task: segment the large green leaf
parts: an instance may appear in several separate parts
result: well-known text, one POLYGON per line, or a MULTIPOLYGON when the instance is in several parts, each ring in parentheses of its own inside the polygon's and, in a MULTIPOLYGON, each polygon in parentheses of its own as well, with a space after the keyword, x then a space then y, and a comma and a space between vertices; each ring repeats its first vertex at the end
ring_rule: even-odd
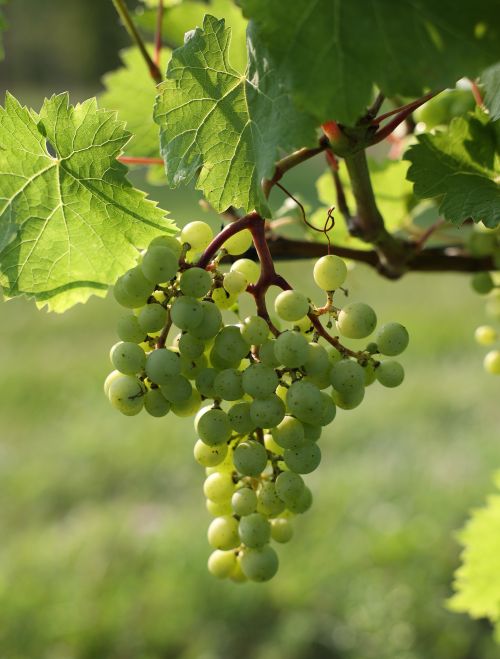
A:
POLYGON ((485 94, 484 101, 490 113, 490 116, 493 121, 500 118, 500 61, 484 71, 481 75, 481 82, 484 86, 485 90, 485 94))
POLYGON ((351 125, 360 115, 372 97, 373 86, 377 85, 386 95, 418 96, 427 89, 452 86, 459 77, 478 75, 481 70, 498 59, 498 49, 500 21, 497 0, 378 0, 374 3, 363 0, 294 0, 290 3, 279 0, 240 0, 245 14, 256 21, 261 36, 290 87, 305 109, 314 114, 321 123, 331 118, 351 125))
POLYGON ((161 149, 165 161, 168 181, 173 186, 197 176, 197 186, 216 210, 221 212, 231 205, 249 210, 255 208, 264 215, 269 215, 269 208, 261 188, 261 179, 272 176, 279 153, 315 143, 314 124, 308 116, 295 110, 276 72, 269 66, 267 54, 249 33, 248 40, 249 65, 246 76, 236 71, 228 61, 230 29, 225 27, 225 21, 206 15, 202 29, 198 28, 181 48, 175 50, 168 68, 166 81, 161 84, 154 117, 161 128, 161 149))
POLYGON ((131 136, 112 112, 98 109, 95 98, 71 107, 67 94, 62 94, 45 101, 39 115, 21 106, 14 97, 7 95, 5 107, 0 109, 0 175, 2 182, 0 200, 0 282, 7 298, 24 294, 35 298, 40 307, 46 304, 53 310, 62 311, 78 302, 83 302, 92 294, 104 295, 108 286, 125 270, 134 264, 138 255, 137 248, 145 246, 152 237, 174 228, 163 212, 141 192, 133 188, 126 178, 126 167, 115 160, 131 136))
MULTIPOLYGON (((115 71, 106 74, 102 80, 106 91, 99 97, 99 105, 108 109, 118 111, 119 118, 125 121, 128 129, 133 136, 125 147, 125 154, 132 156, 159 157, 159 134, 158 127, 153 120, 153 111, 156 94, 156 86, 150 75, 143 58, 138 48, 132 47, 121 52, 121 56, 124 66, 115 71)), ((163 49, 161 59, 162 69, 166 68, 166 64, 171 54, 168 49, 163 49)))
MULTIPOLYGON (((456 592, 449 602, 450 608, 455 611, 468 613, 475 618, 488 617, 492 623, 497 623, 497 633, 500 639, 500 494, 489 496, 486 507, 474 511, 471 518, 460 534, 460 541, 464 548, 462 555, 462 564, 455 573, 454 588, 456 592)), ((500 488, 500 474, 497 475, 497 483, 500 488)))
POLYGON ((413 163, 408 172, 408 178, 415 183, 415 193, 422 198, 440 197, 440 212, 451 222, 458 224, 471 217, 475 222, 482 221, 487 227, 494 228, 500 221, 500 158, 498 146, 498 136, 494 124, 488 121, 488 115, 478 110, 473 114, 456 118, 451 123, 447 130, 418 136, 418 144, 411 146, 404 156, 413 163))

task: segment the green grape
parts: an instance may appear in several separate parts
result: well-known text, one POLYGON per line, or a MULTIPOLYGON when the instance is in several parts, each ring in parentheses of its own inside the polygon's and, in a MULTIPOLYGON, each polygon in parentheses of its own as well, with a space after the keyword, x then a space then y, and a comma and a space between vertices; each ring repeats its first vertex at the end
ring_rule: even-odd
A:
POLYGON ((284 471, 277 476, 275 483, 275 488, 277 496, 287 505, 295 503, 300 500, 304 489, 304 482, 301 476, 293 471, 284 471))
POLYGON ((488 316, 496 320, 500 320, 500 291, 496 291, 491 294, 490 298, 486 301, 486 312, 488 316), (495 295, 496 292, 499 295, 495 295))
POLYGON ((202 309, 202 319, 199 325, 189 330, 189 334, 198 339, 203 340, 207 340, 216 336, 222 324, 222 318, 221 313, 216 304, 210 301, 201 301, 199 303, 202 309))
POLYGON ((248 316, 243 322, 240 329, 243 339, 250 345, 255 345, 260 346, 267 340, 269 333, 269 327, 265 319, 258 316, 248 316))
POLYGON ((496 375, 500 375, 500 350, 492 350, 486 354, 483 363, 485 371, 491 374, 496 375))
POLYGON ((363 366, 364 374, 364 381, 365 387, 371 385, 376 379, 376 370, 373 362, 369 362, 363 366))
POLYGON ((321 392, 323 403, 323 408, 321 413, 316 422, 322 426, 326 426, 330 424, 335 418, 336 414, 336 408, 335 404, 330 396, 323 392, 321 392))
POLYGON ((234 404, 228 411, 228 417, 232 428, 239 434, 244 435, 249 433, 255 429, 255 425, 251 418, 250 411, 250 404, 244 401, 234 404))
POLYGON ((198 339, 189 333, 185 332, 178 337, 177 344, 181 355, 191 359, 195 359, 201 356, 205 349, 205 344, 202 340, 198 339))
POLYGON ((153 247, 160 246, 166 247, 171 250, 178 259, 180 257, 182 250, 182 245, 178 238, 172 236, 160 235, 153 239, 149 244, 149 248, 153 247))
POLYGON ((242 254, 248 250, 252 244, 252 235, 250 231, 246 229, 240 231, 226 240, 224 244, 224 248, 228 254, 233 255, 238 255, 242 254))
POLYGON ((237 271, 230 271, 224 275, 223 282, 223 286, 224 288, 230 296, 236 296, 245 291, 247 287, 247 280, 242 274, 237 271))
POLYGON ((338 332, 346 337, 356 339, 364 338, 371 334, 375 328, 377 320, 376 315, 372 308, 368 305, 364 303, 355 303, 347 304, 339 313, 337 323, 338 332))
POLYGON ((201 298, 207 294, 212 285, 212 278, 209 272, 200 267, 193 267, 184 271, 181 275, 179 285, 180 289, 184 295, 194 298, 201 298))
POLYGON ((206 498, 217 503, 222 502, 231 498, 234 492, 234 484, 231 475, 227 473, 216 472, 209 475, 204 482, 203 491, 206 498))
POLYGON ((284 453, 284 461, 291 471, 301 474, 307 474, 313 472, 318 466, 321 460, 321 451, 316 443, 309 443, 301 447, 294 449, 287 449, 284 453))
POLYGON ((262 514, 255 512, 241 518, 239 522, 239 535, 242 543, 251 548, 260 548, 267 544, 270 540, 271 530, 269 522, 262 514))
POLYGON ((207 223, 200 221, 193 221, 184 226, 181 232, 180 239, 183 244, 187 243, 192 251, 199 252, 205 249, 213 239, 213 232, 211 228, 207 223))
POLYGON ((382 361, 376 370, 376 378, 383 386, 392 388, 398 386, 403 382, 404 376, 404 369, 400 363, 392 360, 385 361, 382 361))
POLYGON ((284 450, 284 449, 277 444, 271 434, 267 433, 264 436, 264 443, 266 450, 267 450, 276 455, 282 455, 284 450))
POLYGON ((249 259, 243 258, 244 259, 239 259, 232 264, 230 270, 239 272, 246 278, 247 282, 251 284, 255 284, 258 280, 260 276, 260 268, 258 264, 253 261, 249 259))
POLYGON ((329 372, 331 365, 328 354, 324 347, 316 343, 308 343, 307 358, 303 365, 304 372, 309 376, 321 376, 329 372))
POLYGON ((197 413, 200 408, 201 402, 201 396, 197 391, 193 389, 191 393, 190 397, 184 400, 176 402, 177 401, 172 402, 171 409, 174 414, 179 417, 188 417, 192 416, 197 413))
POLYGON ((495 236, 493 232, 472 231, 467 240, 467 246, 470 253, 474 256, 489 256, 495 250, 495 236))
POLYGON ((122 376, 122 374, 117 370, 113 370, 106 378, 103 386, 106 397, 108 397, 110 387, 112 382, 122 376))
POLYGON ((242 373, 235 369, 229 368, 219 372, 216 377, 214 383, 214 388, 217 398, 229 401, 234 401, 238 400, 243 396, 242 379, 242 373))
POLYGON ((116 300, 121 306, 128 308, 136 308, 143 305, 154 290, 154 284, 147 280, 144 275, 140 266, 136 266, 119 277, 113 288, 113 293, 116 300))
POLYGON ((311 507, 313 498, 310 490, 305 484, 302 493, 297 501, 292 503, 288 501, 287 507, 289 511, 295 514, 300 514, 304 513, 311 507))
POLYGON ((167 384, 172 376, 176 376, 180 374, 181 366, 179 355, 171 350, 164 348, 158 348, 149 353, 146 359, 145 368, 146 374, 151 381, 159 385, 167 384))
POLYGON ((304 334, 310 334, 313 330, 313 326, 308 316, 304 316, 293 323, 294 324, 294 328, 304 334))
POLYGON ((498 335, 496 331, 493 327, 486 325, 477 327, 474 335, 476 342, 480 345, 487 346, 492 344, 498 339, 498 335))
POLYGON ((335 390, 343 394, 348 395, 357 390, 364 388, 365 376, 363 369, 356 361, 349 359, 343 359, 332 367, 330 374, 331 383, 335 390))
POLYGON ((209 526, 207 535, 209 544, 216 549, 223 550, 228 550, 237 547, 240 543, 238 531, 238 523, 236 519, 228 514, 220 517, 216 517, 209 526))
POLYGON ((166 283, 176 276, 178 268, 178 259, 174 253, 167 247, 161 245, 157 245, 149 248, 144 255, 141 264, 142 271, 147 280, 155 284, 160 283, 166 283))
POLYGON ((111 403, 117 410, 128 416, 134 416, 140 412, 144 404, 144 400, 145 388, 143 384, 137 377, 129 375, 122 375, 116 378, 109 384, 108 396, 111 403))
POLYGON ((287 392, 286 399, 288 410, 301 421, 307 423, 316 424, 324 408, 324 403, 321 392, 316 386, 311 383, 303 381, 297 381, 290 386, 287 392))
POLYGON ((206 498, 206 508, 209 513, 214 517, 222 517, 228 515, 228 516, 232 515, 232 510, 229 499, 223 502, 216 503, 206 498))
POLYGON ((233 573, 237 563, 236 555, 234 551, 228 551, 214 550, 210 556, 207 563, 209 572, 214 576, 220 579, 228 578, 233 573))
POLYGON ((142 371, 146 362, 146 355, 140 346, 135 343, 129 342, 118 342, 111 348, 110 355, 111 362, 115 368, 122 373, 129 375, 133 375, 142 371))
POLYGON ((206 356, 203 354, 196 359, 191 359, 183 355, 180 356, 181 370, 182 375, 188 379, 193 380, 195 379, 199 372, 206 368, 208 365, 208 361, 206 356))
POLYGON ((144 340, 146 332, 142 329, 136 316, 132 314, 126 314, 119 319, 117 325, 117 333, 120 340, 126 342, 140 343, 144 340))
POLYGON ((214 386, 215 379, 217 375, 218 371, 212 368, 204 368, 198 372, 195 378, 195 385, 200 394, 206 398, 215 398, 216 396, 214 386))
POLYGON ((138 317, 138 322, 143 332, 143 338, 145 333, 152 332, 156 332, 161 330, 165 324, 167 319, 167 312, 165 308, 159 304, 148 304, 140 310, 138 317))
POLYGON ((231 426, 227 415, 222 409, 212 408, 207 410, 195 420, 195 429, 200 439, 205 443, 210 446, 222 444, 228 441, 231 436, 231 426))
POLYGON ((247 578, 244 574, 241 569, 239 557, 237 557, 236 563, 234 568, 229 577, 233 582, 238 583, 243 583, 249 580, 247 578))
POLYGON ((363 401, 365 393, 364 387, 354 390, 348 393, 341 393, 333 389, 332 392, 332 398, 337 407, 346 410, 350 410, 355 408, 363 401))
POLYGON ((257 496, 254 490, 248 487, 242 487, 234 492, 231 501, 233 513, 241 517, 254 513, 257 506, 257 496))
POLYGON ((282 543, 286 543, 290 541, 293 536, 293 527, 289 519, 282 518, 277 518, 270 520, 271 528, 271 538, 277 542, 282 543))
POLYGON ((220 371, 229 368, 238 368, 240 365, 241 359, 237 358, 231 361, 228 361, 222 358, 216 351, 213 346, 209 354, 209 359, 211 366, 220 371))
POLYGON ((314 280, 318 287, 326 291, 332 291, 342 286, 347 276, 347 267, 345 263, 340 257, 333 255, 326 255, 317 260, 314 266, 313 273, 314 280))
POLYGON ((309 308, 309 301, 303 294, 298 291, 291 290, 287 290, 280 293, 277 297, 274 304, 275 310, 280 318, 286 321, 297 321, 307 315, 309 308))
POLYGON ((409 341, 409 337, 408 332, 404 326, 394 322, 383 325, 378 331, 375 339, 378 350, 381 354, 389 356, 394 356, 398 355, 404 351, 408 345, 409 341))
POLYGON ((213 290, 212 295, 212 299, 219 309, 225 310, 230 309, 236 305, 238 301, 237 295, 232 295, 226 291, 223 287, 218 287, 213 290))
POLYGON ((249 352, 250 348, 249 344, 244 340, 238 326, 228 325, 221 330, 217 335, 214 342, 214 350, 220 358, 229 362, 232 362, 243 359, 249 352))
POLYGON ((329 349, 328 353, 328 357, 330 366, 333 366, 344 358, 342 354, 334 347, 333 347, 329 349))
POLYGON ((248 476, 258 476, 265 469, 267 462, 267 453, 263 445, 256 441, 250 439, 239 444, 235 449, 233 455, 233 460, 236 470, 242 474, 248 476))
POLYGON ((317 441, 320 439, 322 431, 322 427, 318 425, 312 425, 307 423, 303 423, 304 432, 304 436, 307 441, 317 441))
POLYGON ((260 363, 255 363, 246 368, 242 376, 242 381, 243 391, 253 397, 263 399, 267 398, 274 393, 279 383, 278 377, 273 369, 260 363))
POLYGON ((281 513, 284 509, 285 505, 282 500, 278 497, 274 483, 270 481, 263 481, 260 486, 257 498, 258 500, 257 507, 257 511, 268 517, 270 516, 274 516, 281 513))
POLYGON ((170 410, 171 405, 165 398, 159 389, 151 389, 144 395, 144 408, 152 417, 164 417, 170 410))
POLYGON ((213 467, 220 464, 224 459, 228 452, 227 444, 222 444, 214 446, 209 446, 201 440, 197 440, 194 447, 194 456, 196 461, 203 467, 213 467))
POLYGON ((290 368, 295 368, 303 365, 307 359, 309 345, 307 339, 300 333, 288 330, 281 334, 274 342, 274 351, 279 363, 290 368))
POLYGON ((259 358, 261 362, 267 366, 274 368, 278 367, 280 365, 280 361, 277 358, 274 351, 275 339, 271 339, 266 341, 260 345, 259 350, 259 358))
POLYGON ((278 557, 272 546, 266 545, 261 548, 248 548, 241 552, 240 565, 245 576, 252 581, 263 582, 270 580, 277 573, 279 565, 278 557))
POLYGON ((181 330, 192 330, 199 326, 203 320, 203 310, 200 302, 194 298, 186 296, 182 296, 177 298, 176 298, 171 307, 171 318, 173 323, 181 330))
POLYGON ((494 282, 489 272, 478 272, 473 275, 471 279, 471 285, 474 291, 481 295, 487 294, 493 290, 494 286, 494 282))
POLYGON ((161 391, 165 398, 173 404, 176 404, 188 401, 191 397, 192 393, 192 387, 189 381, 183 375, 174 375, 169 377, 167 381, 163 382, 160 386, 161 391))
POLYGON ((250 406, 250 412, 251 418, 255 425, 260 428, 270 428, 279 424, 285 415, 285 404, 275 393, 268 398, 264 399, 257 399, 253 400, 250 406))
POLYGON ((274 440, 281 448, 289 449, 299 447, 305 443, 304 428, 303 424, 297 419, 291 416, 285 416, 284 418, 276 427, 272 428, 271 433, 274 440))

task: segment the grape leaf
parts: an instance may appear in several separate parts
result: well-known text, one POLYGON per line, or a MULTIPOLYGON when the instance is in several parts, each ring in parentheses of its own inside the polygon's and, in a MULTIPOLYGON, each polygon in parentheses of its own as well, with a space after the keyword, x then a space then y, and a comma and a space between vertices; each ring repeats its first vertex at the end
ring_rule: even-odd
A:
MULTIPOLYGON (((497 634, 500 634, 500 494, 495 494, 488 498, 486 506, 474 511, 471 518, 459 535, 460 542, 464 547, 462 554, 462 565, 456 570, 454 585, 455 593, 448 602, 450 609, 459 612, 466 612, 474 618, 488 617, 492 623, 497 623, 497 634)), ((497 483, 500 488, 500 474, 497 474, 497 483)))
POLYGON ((426 89, 452 86, 459 77, 478 75, 481 70, 498 59, 499 23, 498 4, 497 0, 440 0, 378 0, 374 3, 363 0, 296 0, 289 2, 262 0, 239 0, 245 15, 257 22, 259 35, 269 49, 287 84, 301 104, 321 122, 332 119, 352 125, 371 101, 374 84, 386 95, 420 96, 426 89))
POLYGON ((202 190, 210 204, 220 213, 231 205, 248 210, 255 208, 262 214, 269 216, 270 210, 261 188, 261 180, 272 176, 276 160, 281 150, 288 151, 315 143, 314 123, 309 117, 295 110, 275 71, 269 68, 266 54, 250 33, 248 37, 248 70, 246 76, 237 72, 228 62, 230 28, 225 28, 225 21, 206 15, 202 29, 197 28, 182 47, 174 51, 167 72, 167 78, 160 86, 154 117, 160 126, 161 149, 166 165, 167 178, 170 185, 175 186, 198 175, 197 188, 202 190))
POLYGON ((81 104, 70 106, 67 94, 60 94, 45 101, 39 114, 24 108, 12 95, 7 95, 4 109, 0 107, 0 172, 2 183, 0 198, 0 223, 2 240, 0 256, 0 282, 7 298, 23 294, 35 298, 39 306, 48 305, 51 310, 62 311, 79 302, 86 301, 91 294, 105 295, 107 287, 122 273, 136 262, 138 252, 136 248, 145 246, 151 238, 165 231, 174 232, 173 223, 166 219, 163 212, 141 192, 133 188, 126 178, 126 168, 115 159, 131 136, 111 111, 98 110, 96 99, 90 99, 81 104))
MULTIPOLYGON (((132 47, 122 51, 121 56, 124 66, 117 70, 108 73, 102 78, 106 91, 99 97, 99 105, 108 109, 118 111, 119 118, 125 121, 128 129, 133 135, 132 139, 128 142, 124 149, 125 153, 130 156, 159 157, 159 141, 158 128, 153 119, 153 110, 156 94, 156 85, 150 76, 146 65, 138 48, 132 47)), ((168 49, 163 49, 161 56, 161 69, 165 68, 171 53, 168 49)))
POLYGON ((481 75, 481 82, 484 86, 485 90, 484 102, 489 111, 491 120, 495 121, 500 118, 500 61, 484 71, 481 75))
POLYGON ((418 137, 418 144, 411 146, 404 156, 412 163, 407 176, 415 185, 414 189, 417 196, 424 198, 441 197, 439 208, 444 217, 451 222, 458 224, 471 217, 475 222, 481 221, 490 228, 496 227, 500 221, 500 188, 499 184, 500 160, 498 145, 498 137, 494 124, 488 121, 488 116, 478 109, 475 113, 453 119, 446 131, 439 131, 434 134, 423 134, 418 137))

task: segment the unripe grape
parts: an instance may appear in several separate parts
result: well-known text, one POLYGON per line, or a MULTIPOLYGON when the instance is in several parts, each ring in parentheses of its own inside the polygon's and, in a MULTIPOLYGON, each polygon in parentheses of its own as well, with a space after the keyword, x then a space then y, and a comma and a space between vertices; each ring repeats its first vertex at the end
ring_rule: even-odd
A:
POLYGON ((227 454, 228 450, 227 444, 221 444, 214 446, 209 446, 201 440, 197 440, 194 447, 194 457, 199 464, 204 467, 212 467, 218 465, 223 461, 227 454))
POLYGON ((304 426, 299 420, 291 416, 285 416, 283 420, 275 427, 271 431, 272 436, 276 443, 281 447, 287 449, 295 448, 301 446, 305 443, 304 432, 304 426))
POLYGON ((221 579, 229 577, 234 570, 236 565, 236 556, 234 551, 227 551, 215 550, 210 556, 208 560, 208 569, 211 574, 221 579))
POLYGON ((142 331, 143 338, 146 333, 155 332, 160 331, 165 324, 167 317, 167 312, 165 308, 159 304, 148 304, 140 310, 138 317, 138 323, 142 331))
POLYGON ((371 385, 376 379, 376 370, 372 361, 363 366, 365 377, 364 381, 365 387, 371 385))
POLYGON ((212 299, 219 309, 225 310, 230 309, 236 305, 238 301, 237 295, 228 293, 223 287, 217 287, 212 292, 212 299))
POLYGON ((291 471, 300 474, 307 474, 312 472, 318 467, 321 460, 321 451, 316 443, 307 443, 302 447, 294 449, 287 449, 284 453, 284 461, 291 471))
POLYGON ((242 258, 244 259, 239 259, 232 264, 230 270, 240 272, 246 279, 248 283, 253 284, 257 282, 259 278, 260 274, 260 266, 256 263, 250 259, 242 258))
POLYGON ((259 346, 267 340, 269 333, 269 327, 265 319, 258 316, 250 316, 244 320, 240 328, 243 339, 250 345, 257 345, 259 346))
POLYGON ((234 404, 228 411, 228 417, 232 428, 239 434, 244 435, 249 433, 255 429, 255 425, 251 418, 250 411, 250 404, 245 401, 234 404))
POLYGON ((122 374, 116 369, 109 373, 104 382, 103 386, 106 397, 108 397, 110 387, 112 382, 122 376, 122 374))
POLYGON ((281 334, 274 342, 274 352, 280 364, 290 368, 296 368, 304 364, 307 359, 308 353, 308 343, 304 336, 297 332, 288 330, 281 334))
POLYGON ((247 287, 247 281, 245 277, 239 272, 235 271, 230 271, 224 275, 223 282, 223 286, 226 291, 231 295, 236 296, 243 292, 247 287))
POLYGON ((283 402, 276 394, 272 394, 269 398, 263 399, 257 399, 253 400, 250 406, 250 413, 252 421, 255 423, 256 427, 263 428, 270 428, 279 424, 284 417, 285 413, 285 406, 283 402))
POLYGON ((255 363, 246 368, 242 376, 242 386, 244 392, 255 398, 265 399, 275 392, 279 382, 278 377, 273 369, 261 363, 255 363))
POLYGON ((239 399, 243 396, 242 375, 238 370, 230 368, 220 371, 217 375, 214 382, 214 388, 217 398, 229 401, 235 401, 239 399))
POLYGON ((164 417, 170 410, 171 405, 165 398, 159 389, 155 388, 148 391, 144 397, 144 408, 152 417, 164 417))
POLYGON ((326 426, 330 424, 335 418, 336 414, 336 407, 331 397, 322 391, 321 394, 323 403, 323 407, 321 413, 318 418, 316 422, 322 426, 326 426))
POLYGON ((215 378, 218 372, 216 369, 210 368, 204 368, 198 372, 195 378, 195 385, 201 395, 207 398, 215 398, 216 396, 214 386, 215 378))
POLYGON ((271 536, 274 541, 281 543, 286 543, 290 541, 293 536, 293 527, 290 520, 280 517, 274 519, 270 520, 271 528, 271 536))
POLYGON ((229 576, 232 581, 236 583, 243 583, 248 581, 247 577, 246 577, 241 568, 241 563, 239 555, 236 560, 236 563, 233 570, 229 576))
POLYGON ((376 370, 376 378, 383 386, 392 388, 398 386, 403 382, 404 376, 404 369, 400 363, 392 360, 388 360, 380 363, 380 364, 376 370))
POLYGON ((214 517, 232 516, 232 510, 231 505, 229 499, 222 502, 214 502, 206 498, 206 510, 214 517))
POLYGON ((176 275, 178 268, 178 259, 174 253, 167 247, 158 245, 149 248, 144 255, 141 264, 141 268, 144 275, 149 281, 155 284, 168 282, 176 275))
POLYGON ((174 405, 188 401, 191 397, 192 393, 192 387, 189 381, 183 375, 172 375, 160 385, 161 391, 165 398, 172 403, 172 410, 174 409, 174 405))
POLYGON ((183 332, 178 338, 177 344, 181 355, 191 359, 195 359, 201 356, 205 349, 205 344, 202 340, 198 339, 188 332, 183 332))
POLYGON ((304 433, 306 441, 317 441, 321 438, 322 428, 320 425, 314 425, 303 423, 304 433))
POLYGON ((145 388, 143 384, 137 377, 130 375, 122 375, 116 378, 109 384, 108 395, 109 399, 112 405, 126 416, 132 416, 138 414, 141 410, 144 404, 144 400, 145 388))
POLYGON ((474 336, 477 343, 481 345, 487 346, 492 344, 498 339, 498 335, 496 331, 493 327, 485 325, 486 326, 479 326, 475 331, 474 336))
POLYGON ((213 239, 213 232, 210 226, 204 222, 200 221, 193 221, 184 226, 181 232, 180 239, 183 244, 188 243, 192 251, 197 252, 204 250, 213 239))
POLYGON ((247 547, 254 548, 262 547, 269 542, 271 530, 269 522, 261 513, 252 513, 252 514, 242 517, 239 522, 239 535, 241 540, 247 547))
POLYGON ((242 487, 234 492, 231 500, 232 508, 235 514, 241 517, 244 516, 249 515, 255 512, 257 505, 257 496, 254 490, 248 487, 242 487))
POLYGON ((276 455, 282 455, 284 450, 284 449, 277 444, 271 434, 267 433, 264 436, 264 443, 266 450, 276 455))
POLYGON ((408 345, 409 341, 409 337, 408 332, 404 326, 398 323, 393 322, 383 325, 377 332, 375 340, 379 351, 381 354, 389 356, 394 356, 398 355, 404 351, 408 345))
POLYGON ((179 375, 181 370, 181 365, 179 355, 171 350, 164 348, 156 349, 149 353, 146 359, 145 368, 146 374, 151 381, 159 385, 168 384, 171 377, 179 375))
POLYGON ((491 232, 485 232, 473 230, 469 236, 467 242, 467 246, 470 252, 474 256, 488 256, 493 252, 495 245, 495 235, 491 232))
POLYGON ((183 294, 195 298, 201 298, 207 294, 211 287, 212 283, 212 278, 209 272, 200 267, 193 267, 184 271, 180 277, 179 286, 183 294))
POLYGON ((471 285, 474 291, 481 295, 488 294, 494 287, 494 282, 489 272, 478 272, 473 275, 471 279, 471 285))
POLYGON ((270 580, 277 572, 279 564, 278 557, 273 548, 269 545, 265 545, 264 547, 256 549, 248 548, 241 553, 240 563, 242 571, 248 579, 258 582, 262 582, 270 580))
POLYGON ((193 330, 201 324, 204 315, 202 307, 200 302, 194 298, 186 296, 182 296, 175 299, 171 307, 171 318, 173 323, 181 330, 193 330))
POLYGON ((222 359, 230 362, 235 360, 239 360, 246 356, 249 352, 250 348, 249 344, 243 339, 239 327, 230 325, 223 328, 217 335, 214 342, 214 350, 222 359))
POLYGON ((231 255, 238 255, 242 254, 248 250, 252 244, 252 237, 251 233, 248 229, 244 229, 240 231, 226 240, 223 246, 227 253, 231 255))
POLYGON ((171 410, 176 416, 181 417, 188 417, 192 416, 197 413, 200 408, 201 404, 201 396, 196 390, 192 389, 190 396, 186 399, 180 401, 176 401, 172 402, 171 406, 171 410))
POLYGON ((275 339, 271 339, 264 342, 259 348, 259 358, 262 363, 273 368, 279 367, 280 362, 276 356, 274 350, 275 343, 275 339))
POLYGON ((229 515, 224 515, 213 520, 209 526, 207 535, 209 544, 213 547, 220 550, 228 550, 237 547, 240 543, 238 532, 238 523, 236 519, 229 515))
POLYGON ((356 361, 349 359, 344 359, 333 366, 330 372, 330 378, 332 386, 339 392, 347 395, 359 389, 364 387, 365 376, 363 369, 356 361))
POLYGON ((161 246, 169 248, 174 254, 178 258, 180 257, 182 249, 182 245, 177 237, 164 235, 160 235, 153 239, 150 243, 148 247, 149 248, 157 246, 161 246))
POLYGON ((281 292, 277 297, 274 304, 276 313, 285 321, 296 321, 306 316, 309 310, 309 303, 306 297, 298 291, 291 290, 287 290, 281 292))
POLYGON ((231 426, 226 413, 221 409, 213 408, 206 411, 195 420, 195 428, 200 439, 207 444, 211 446, 225 443, 231 438, 231 426))
POLYGON ((131 375, 138 373, 143 370, 146 362, 146 355, 140 346, 135 343, 129 342, 119 342, 112 347, 110 353, 110 358, 114 368, 124 374, 131 375))
POLYGON ((294 382, 287 391, 286 399, 288 410, 301 421, 308 423, 315 424, 321 415, 324 407, 321 391, 314 384, 303 381, 294 382))
POLYGON ((299 499, 293 503, 289 502, 287 505, 288 510, 293 513, 298 514, 304 513, 311 507, 313 498, 311 490, 305 485, 299 499))
POLYGON ((202 319, 200 324, 189 330, 189 334, 200 340, 207 340, 216 336, 222 324, 222 318, 221 313, 216 304, 210 301, 201 301, 199 303, 202 309, 202 319))
POLYGON ((485 358, 483 363, 485 371, 491 374, 496 375, 500 375, 500 350, 492 350, 486 354, 485 358))
POLYGON ((120 340, 126 342, 140 343, 144 340, 146 333, 139 324, 138 318, 132 314, 123 315, 118 321, 117 326, 117 333, 120 340))
POLYGON ((234 484, 230 474, 226 473, 215 472, 209 475, 204 482, 203 491, 206 498, 217 503, 230 499, 232 497, 234 490, 234 484))
POLYGON ((305 373, 310 376, 317 376, 322 374, 328 372, 331 367, 328 356, 328 354, 324 347, 317 343, 310 343, 308 346, 307 358, 303 366, 305 373))
POLYGON ((314 280, 318 287, 326 291, 332 291, 343 285, 347 275, 347 267, 344 261, 339 257, 335 255, 327 255, 319 259, 315 264, 313 271, 314 280))
POLYGON ((279 514, 284 510, 285 505, 281 499, 277 496, 275 485, 272 481, 263 481, 260 486, 257 497, 258 501, 257 507, 257 511, 261 513, 267 517, 279 514))
POLYGON ((299 500, 304 490, 304 482, 301 476, 293 471, 285 471, 280 473, 276 479, 275 485, 277 496, 288 506, 289 503, 293 504, 299 500))
POLYGON ((258 476, 265 469, 267 462, 267 453, 263 445, 254 440, 248 440, 239 444, 235 449, 233 455, 233 460, 236 470, 242 474, 248 476, 258 476))
POLYGON ((347 392, 341 393, 334 389, 332 391, 332 398, 337 407, 346 410, 350 410, 355 408, 363 401, 365 393, 364 387, 356 389, 348 393, 347 392))
POLYGON ((356 339, 364 338, 371 334, 375 328, 377 320, 376 315, 372 308, 368 305, 364 303, 355 303, 347 304, 340 312, 337 321, 337 326, 339 333, 346 337, 356 339))
POLYGON ((119 304, 127 308, 136 308, 143 305, 154 290, 154 284, 145 277, 140 266, 136 266, 117 279, 113 289, 113 293, 115 298, 119 304))

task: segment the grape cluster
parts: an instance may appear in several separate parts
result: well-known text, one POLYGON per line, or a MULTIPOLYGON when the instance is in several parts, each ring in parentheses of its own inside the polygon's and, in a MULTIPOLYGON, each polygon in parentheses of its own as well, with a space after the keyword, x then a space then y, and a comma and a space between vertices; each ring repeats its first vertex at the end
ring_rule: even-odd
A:
POLYGON ((396 387, 404 380, 403 366, 391 358, 401 353, 408 345, 408 333, 402 325, 393 322, 380 327, 374 341, 358 352, 345 347, 338 336, 330 337, 320 322, 322 315, 328 319, 327 327, 335 324, 340 335, 349 339, 366 339, 375 329, 377 318, 371 306, 355 301, 339 309, 333 305, 333 292, 343 286, 348 270, 341 258, 329 254, 316 261, 313 274, 316 284, 328 294, 325 307, 317 308, 299 290, 283 290, 274 301, 275 314, 287 325, 280 332, 265 315, 252 315, 235 324, 224 324, 221 311, 234 306, 239 294, 258 282, 262 268, 252 260, 241 258, 235 261, 225 274, 218 264, 224 254, 240 255, 248 249, 253 237, 246 228, 228 239, 206 268, 197 267, 197 257, 213 238, 209 225, 194 221, 184 228, 179 239, 165 236, 153 239, 138 265, 120 277, 114 288, 115 299, 130 311, 118 321, 119 342, 112 347, 110 356, 114 369, 105 381, 105 391, 112 405, 125 415, 137 415, 143 408, 156 418, 171 413, 180 416, 193 416, 197 438, 193 457, 207 471, 203 489, 212 519, 208 529, 208 541, 213 550, 207 565, 213 575, 238 581, 268 581, 278 570, 278 556, 271 542, 287 543, 293 535, 293 517, 309 509, 313 496, 303 477, 316 469, 321 461, 320 439, 323 428, 334 420, 337 407, 350 411, 362 402, 366 387, 376 380, 386 387, 396 387), (375 354, 390 357, 379 362, 375 354))
MULTIPOLYGON (((491 319, 492 324, 478 326, 475 331, 474 338, 479 345, 491 348, 484 357, 483 364, 485 371, 491 374, 500 375, 500 350, 492 347, 499 342, 500 335, 494 324, 500 322, 500 277, 498 273, 485 271, 476 273, 471 277, 471 285, 474 291, 486 298, 486 313, 491 319)), ((478 256, 491 256, 496 268, 500 270, 500 229, 488 229, 480 224, 471 231, 468 240, 468 248, 471 254, 478 256)))

